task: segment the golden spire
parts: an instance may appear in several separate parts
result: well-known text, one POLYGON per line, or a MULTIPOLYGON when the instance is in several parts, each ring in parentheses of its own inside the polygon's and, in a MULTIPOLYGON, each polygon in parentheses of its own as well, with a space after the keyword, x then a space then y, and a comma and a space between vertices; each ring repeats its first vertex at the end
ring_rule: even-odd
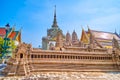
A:
POLYGON ((56 14, 56 6, 55 4, 54 16, 53 24, 52 27, 58 27, 57 23, 56 14))

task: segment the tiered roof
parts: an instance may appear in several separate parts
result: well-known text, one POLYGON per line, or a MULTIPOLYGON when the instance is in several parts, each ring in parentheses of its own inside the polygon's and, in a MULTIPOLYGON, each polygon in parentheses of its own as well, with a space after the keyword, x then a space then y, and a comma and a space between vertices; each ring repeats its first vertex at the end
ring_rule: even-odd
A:
POLYGON ((10 26, 7 25, 5 27, 0 27, 0 37, 5 38, 5 36, 13 40, 17 40, 18 42, 21 42, 21 32, 20 31, 16 31, 14 30, 14 27, 10 28, 10 26), (19 39, 16 39, 19 38, 19 39), (18 37, 18 36, 20 36, 18 37))
POLYGON ((103 39, 112 40, 113 38, 113 37, 118 40, 120 40, 119 36, 117 34, 108 32, 100 31, 91 30, 91 31, 93 34, 95 38, 99 39, 103 39))
POLYGON ((4 28, 0 28, 0 36, 3 37, 4 37, 6 33, 6 29, 4 28))

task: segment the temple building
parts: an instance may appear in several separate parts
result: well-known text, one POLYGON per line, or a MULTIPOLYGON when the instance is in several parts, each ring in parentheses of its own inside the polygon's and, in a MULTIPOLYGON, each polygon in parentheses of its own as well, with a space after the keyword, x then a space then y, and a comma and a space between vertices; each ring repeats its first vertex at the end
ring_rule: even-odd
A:
POLYGON ((42 49, 46 50, 51 49, 55 49, 55 46, 59 45, 57 43, 56 45, 57 35, 59 35, 58 32, 62 35, 61 36, 63 40, 64 36, 61 29, 59 27, 57 23, 56 14, 56 8, 55 6, 54 14, 54 18, 53 23, 51 28, 47 30, 47 36, 42 38, 42 49))
POLYGON ((64 35, 62 31, 59 27, 57 23, 56 14, 56 8, 55 6, 54 14, 54 18, 53 23, 50 29, 47 30, 47 36, 42 38, 42 49, 45 50, 59 50, 61 48, 66 48, 70 47, 72 48, 79 47, 83 47, 98 48, 112 48, 113 44, 113 40, 117 40, 119 45, 118 46, 120 45, 120 34, 119 36, 115 30, 115 33, 101 31, 91 30, 88 26, 88 31, 84 31, 86 30, 82 29, 81 37, 79 39, 76 32, 75 33, 75 29, 71 35, 68 31, 66 34, 66 36, 64 35))
POLYGON ((8 25, 7 23, 4 27, 0 27, 0 36, 1 38, 5 38, 6 37, 19 43, 21 42, 21 30, 19 31, 15 31, 15 28, 14 27, 10 27, 9 23, 8 25))
POLYGON ((114 40, 117 40, 120 47, 120 37, 116 32, 114 33, 101 31, 91 30, 88 28, 88 31, 84 31, 84 28, 82 31, 81 38, 81 42, 82 42, 86 45, 92 44, 92 47, 96 48, 96 47, 100 48, 98 47, 104 48, 102 47, 107 48, 112 48, 114 40))
POLYGON ((64 45, 69 46, 73 45, 72 44, 71 36, 69 32, 67 32, 66 36, 66 40, 64 45))

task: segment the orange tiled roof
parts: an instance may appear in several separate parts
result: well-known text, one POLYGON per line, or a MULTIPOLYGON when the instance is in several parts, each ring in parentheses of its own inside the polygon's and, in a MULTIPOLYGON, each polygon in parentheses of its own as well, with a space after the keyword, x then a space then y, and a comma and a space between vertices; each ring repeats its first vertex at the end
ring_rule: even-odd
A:
POLYGON ((4 28, 0 28, 0 35, 3 36, 6 34, 6 29, 4 28))
POLYGON ((16 37, 16 32, 14 30, 9 36, 10 39, 14 39, 15 35, 16 37))

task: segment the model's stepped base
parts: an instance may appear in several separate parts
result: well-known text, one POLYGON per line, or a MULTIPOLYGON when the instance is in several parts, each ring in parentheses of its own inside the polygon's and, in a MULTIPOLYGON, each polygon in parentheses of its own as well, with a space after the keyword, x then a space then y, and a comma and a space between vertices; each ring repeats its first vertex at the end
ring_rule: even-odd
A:
POLYGON ((35 73, 31 74, 23 79, 24 80, 24 79, 28 79, 31 80, 29 79, 36 80, 34 79, 43 80, 120 80, 119 77, 120 77, 120 73, 115 73, 113 72, 109 73, 105 72, 107 73, 103 72, 38 72, 40 73, 35 73))

